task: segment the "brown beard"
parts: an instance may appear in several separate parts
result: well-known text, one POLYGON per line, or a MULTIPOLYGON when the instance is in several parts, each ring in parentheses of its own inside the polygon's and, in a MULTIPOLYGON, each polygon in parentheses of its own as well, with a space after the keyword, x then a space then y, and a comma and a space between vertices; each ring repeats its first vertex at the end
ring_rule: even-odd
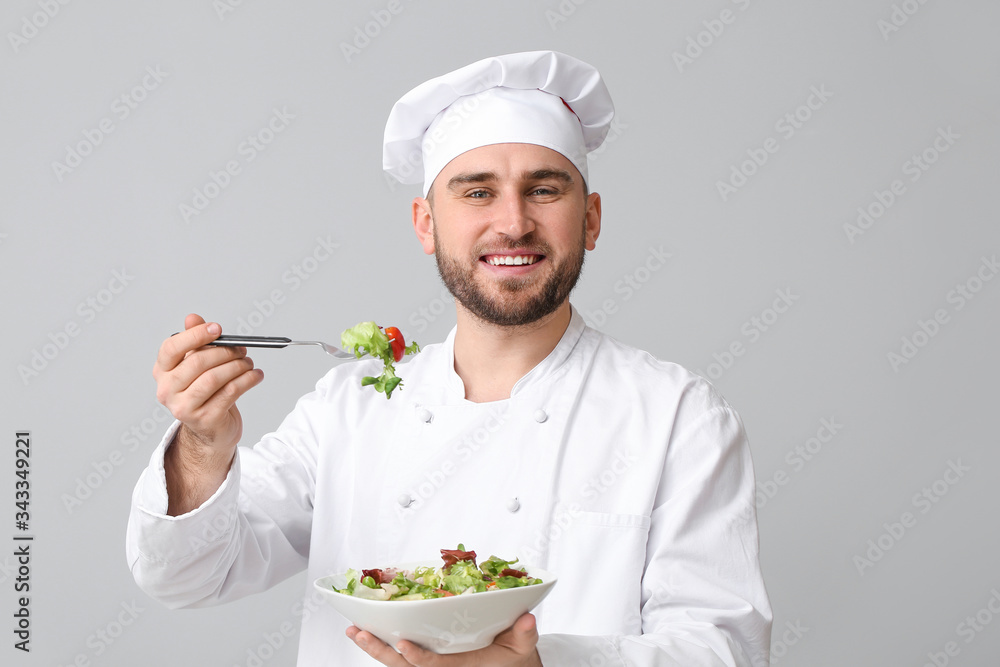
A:
MULTIPOLYGON (((445 285, 458 302, 483 321, 500 326, 518 326, 532 323, 554 312, 568 297, 577 283, 581 274, 585 255, 585 229, 583 229, 578 244, 566 259, 556 264, 546 243, 535 243, 533 232, 516 241, 507 245, 506 250, 529 248, 545 256, 545 262, 554 263, 551 273, 544 283, 530 295, 525 296, 539 281, 535 278, 513 277, 495 282, 500 294, 490 295, 474 280, 475 264, 469 266, 444 253, 435 227, 434 234, 436 259, 439 273, 445 285)), ((482 254, 474 253, 471 262, 479 262, 482 254)))

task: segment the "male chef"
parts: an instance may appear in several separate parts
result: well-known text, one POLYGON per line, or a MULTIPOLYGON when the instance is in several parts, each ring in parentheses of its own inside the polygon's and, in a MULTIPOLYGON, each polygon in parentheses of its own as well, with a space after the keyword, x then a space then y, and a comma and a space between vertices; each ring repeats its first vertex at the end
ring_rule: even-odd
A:
POLYGON ((419 85, 397 101, 385 129, 384 167, 401 181, 424 184, 412 205, 413 228, 424 253, 435 255, 440 275, 455 298, 457 324, 443 343, 430 345, 399 370, 405 386, 389 400, 360 383, 381 362, 364 360, 334 367, 274 431, 252 447, 239 447, 242 423, 235 401, 264 378, 243 350, 205 345, 221 334, 220 325, 189 314, 183 332, 163 342, 154 367, 158 397, 176 418, 135 488, 127 538, 128 562, 141 588, 171 607, 205 606, 261 591, 306 568, 307 584, 330 573, 423 560, 458 544, 553 571, 559 579, 546 601, 479 651, 440 656, 404 640, 392 647, 351 625, 325 605, 303 604, 298 664, 304 667, 381 664, 393 667, 479 665, 642 665, 760 667, 768 664, 771 613, 759 567, 752 464, 742 423, 733 408, 702 378, 588 328, 568 300, 588 252, 594 250, 601 228, 601 197, 591 190, 586 155, 602 143, 614 113, 610 96, 597 69, 561 53, 541 51, 487 58, 419 85))

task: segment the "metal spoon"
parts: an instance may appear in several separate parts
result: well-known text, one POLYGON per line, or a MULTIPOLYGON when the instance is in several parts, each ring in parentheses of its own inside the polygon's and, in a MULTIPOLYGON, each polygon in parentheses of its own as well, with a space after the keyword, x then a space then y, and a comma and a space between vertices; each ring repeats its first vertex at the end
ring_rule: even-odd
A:
POLYGON ((329 344, 319 341, 296 341, 283 337, 274 337, 227 335, 223 335, 208 344, 210 345, 221 346, 235 346, 269 348, 283 348, 287 346, 302 345, 314 345, 322 347, 327 354, 339 359, 357 359, 354 354, 329 344))

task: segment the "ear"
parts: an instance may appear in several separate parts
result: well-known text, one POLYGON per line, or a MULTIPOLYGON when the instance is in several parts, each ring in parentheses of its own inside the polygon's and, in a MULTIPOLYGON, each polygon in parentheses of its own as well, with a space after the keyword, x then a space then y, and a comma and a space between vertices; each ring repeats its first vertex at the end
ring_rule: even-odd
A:
POLYGON ((424 250, 425 254, 431 255, 435 253, 433 218, 431 207, 427 199, 416 197, 412 203, 412 214, 415 233, 424 250))
POLYGON ((586 250, 591 251, 595 249, 596 245, 596 241, 599 235, 601 227, 601 202, 600 195, 596 192, 588 195, 586 202, 585 221, 585 246, 586 250))

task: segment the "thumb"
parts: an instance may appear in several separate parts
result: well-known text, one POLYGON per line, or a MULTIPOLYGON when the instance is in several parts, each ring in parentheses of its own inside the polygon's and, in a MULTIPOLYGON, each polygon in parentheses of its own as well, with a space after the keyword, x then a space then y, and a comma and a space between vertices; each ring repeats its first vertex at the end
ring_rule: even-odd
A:
POLYGON ((511 648, 519 653, 529 652, 534 650, 538 640, 538 635, 535 617, 529 613, 525 613, 517 619, 511 629, 511 648))
POLYGON ((186 316, 185 321, 185 330, 190 329, 201 324, 205 324, 205 320, 200 316, 193 313, 186 316))

